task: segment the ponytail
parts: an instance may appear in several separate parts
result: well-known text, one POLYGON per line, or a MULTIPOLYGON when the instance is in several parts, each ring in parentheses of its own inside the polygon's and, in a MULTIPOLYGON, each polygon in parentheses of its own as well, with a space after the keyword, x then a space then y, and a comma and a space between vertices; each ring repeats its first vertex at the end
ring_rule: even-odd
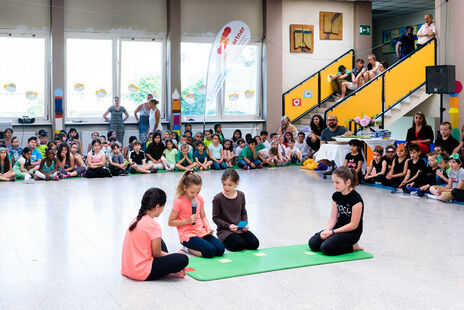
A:
POLYGON ((133 231, 139 222, 146 213, 148 211, 153 209, 157 206, 164 206, 166 202, 166 193, 162 190, 158 188, 149 188, 144 194, 142 199, 140 208, 135 222, 129 227, 129 231, 133 231))
POLYGON ((349 180, 351 181, 351 183, 350 187, 354 189, 358 184, 359 186, 358 175, 356 171, 356 170, 352 168, 350 169, 346 167, 338 167, 332 174, 340 178, 345 182, 349 180))
POLYGON ((179 197, 184 195, 185 193, 184 186, 188 187, 192 185, 202 185, 202 181, 201 177, 197 174, 195 174, 193 170, 188 170, 184 172, 184 173, 179 181, 179 182, 176 189, 176 196, 179 197))

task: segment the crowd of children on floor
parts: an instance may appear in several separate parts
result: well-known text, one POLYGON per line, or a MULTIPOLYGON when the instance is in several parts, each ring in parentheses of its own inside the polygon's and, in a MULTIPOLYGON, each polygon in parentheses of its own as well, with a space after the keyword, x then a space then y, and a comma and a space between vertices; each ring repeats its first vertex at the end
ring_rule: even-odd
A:
POLYGON ((264 130, 254 137, 248 133, 243 138, 240 129, 235 130, 231 139, 225 139, 221 124, 216 124, 213 129, 206 130, 205 134, 198 132, 193 136, 191 124, 186 124, 183 135, 179 137, 176 132, 166 131, 149 133, 147 143, 142 143, 134 136, 129 137, 129 144, 123 148, 114 131, 110 130, 106 137, 96 132, 91 134, 92 141, 87 147, 87 153, 83 152, 84 147, 75 128, 71 128, 68 132, 62 131, 50 140, 47 132, 41 129, 38 134, 27 139, 27 145, 23 148, 11 128, 5 131, 5 139, 0 141, 0 181, 25 180, 28 184, 40 179, 51 180, 80 176, 90 178, 121 176, 138 173, 155 173, 159 170, 174 171, 220 169, 232 168, 236 165, 245 170, 259 168, 266 166, 284 166, 294 163, 301 163, 313 153, 305 141, 305 133, 299 132, 296 142, 290 132, 281 137, 272 132, 268 140, 268 132, 264 130))
POLYGON ((453 138, 455 142, 451 146, 448 131, 451 132, 451 123, 445 122, 441 124, 440 132, 449 139, 440 139, 435 145, 434 151, 421 155, 420 146, 412 143, 386 146, 385 150, 381 147, 376 147, 373 152, 373 158, 364 173, 362 169, 364 158, 361 153, 362 142, 356 138, 349 141, 350 153, 345 156, 344 167, 355 169, 361 182, 367 184, 376 184, 392 188, 392 194, 401 190, 405 193, 421 197, 425 196, 443 201, 464 201, 464 170, 461 166, 464 160, 459 151, 463 146, 453 138))

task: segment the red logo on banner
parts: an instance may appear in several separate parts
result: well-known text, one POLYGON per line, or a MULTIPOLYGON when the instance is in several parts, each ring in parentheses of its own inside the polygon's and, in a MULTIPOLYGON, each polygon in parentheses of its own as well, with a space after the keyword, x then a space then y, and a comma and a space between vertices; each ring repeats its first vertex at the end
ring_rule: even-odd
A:
POLYGON ((225 50, 229 41, 228 35, 230 34, 231 30, 231 28, 230 27, 226 27, 224 30, 219 43, 221 44, 217 50, 218 55, 219 54, 222 54, 223 49, 225 50))
POLYGON ((301 99, 299 98, 295 98, 297 99, 292 99, 292 106, 301 106, 301 99))

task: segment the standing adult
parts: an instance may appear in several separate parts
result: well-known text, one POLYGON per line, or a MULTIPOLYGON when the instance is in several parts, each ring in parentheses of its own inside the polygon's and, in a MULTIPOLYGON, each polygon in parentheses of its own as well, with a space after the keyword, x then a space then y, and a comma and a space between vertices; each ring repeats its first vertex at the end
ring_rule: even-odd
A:
POLYGON ((424 19, 425 23, 422 25, 417 33, 418 40, 417 41, 417 48, 421 47, 423 45, 428 41, 434 38, 436 34, 436 29, 434 24, 433 23, 433 15, 431 14, 425 14, 424 19))
POLYGON ((139 124, 139 140, 142 144, 142 146, 146 146, 145 145, 149 131, 149 120, 151 108, 149 101, 153 98, 153 94, 148 94, 147 97, 147 101, 141 104, 135 109, 134 114, 134 115, 136 119, 139 124), (139 112, 140 116, 138 114, 139 112))
POLYGON ((310 126, 311 130, 309 134, 306 139, 306 142, 309 147, 315 152, 319 151, 321 141, 320 140, 322 131, 327 127, 324 122, 322 116, 318 115, 314 115, 311 120, 310 126))
POLYGON ((125 131, 124 122, 128 119, 129 115, 125 108, 120 105, 120 101, 119 97, 114 97, 114 104, 110 107, 108 109, 103 115, 103 117, 106 121, 110 123, 109 126, 109 130, 114 130, 116 133, 118 141, 123 144, 124 135, 125 131), (107 116, 109 114, 111 114, 111 118, 109 120, 107 116), (123 118, 123 114, 126 116, 123 118))
POLYGON ((290 132, 293 136, 294 139, 297 139, 298 131, 296 127, 292 124, 291 123, 290 118, 287 116, 282 116, 281 121, 281 125, 277 133, 280 136, 284 137, 287 132, 290 132))
POLYGON ((425 116, 422 112, 415 112, 413 120, 412 127, 408 129, 407 133, 406 142, 407 145, 412 143, 418 145, 420 149, 421 155, 425 155, 424 156, 430 152, 430 145, 434 138, 434 134, 432 128, 427 124, 425 116))
POLYGON ((149 124, 149 132, 160 131, 161 133, 163 132, 163 128, 161 124, 160 115, 160 111, 157 106, 159 102, 158 98, 153 97, 153 98, 149 100, 150 107, 149 124))
POLYGON ((414 33, 414 29, 412 26, 408 26, 406 30, 406 34, 400 37, 400 38, 396 45, 396 54, 398 59, 401 59, 407 56, 407 55, 415 50, 415 43, 414 36, 413 31, 414 33))

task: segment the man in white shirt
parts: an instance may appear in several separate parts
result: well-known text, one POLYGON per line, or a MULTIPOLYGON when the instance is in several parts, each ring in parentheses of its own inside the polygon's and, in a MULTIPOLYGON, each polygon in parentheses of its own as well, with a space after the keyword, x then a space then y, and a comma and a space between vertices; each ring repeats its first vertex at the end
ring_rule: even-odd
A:
POLYGON ((417 48, 418 48, 423 45, 428 41, 434 38, 436 34, 436 29, 434 24, 433 23, 433 18, 432 14, 427 14, 423 17, 425 22, 421 27, 417 33, 418 40, 417 41, 417 48))

